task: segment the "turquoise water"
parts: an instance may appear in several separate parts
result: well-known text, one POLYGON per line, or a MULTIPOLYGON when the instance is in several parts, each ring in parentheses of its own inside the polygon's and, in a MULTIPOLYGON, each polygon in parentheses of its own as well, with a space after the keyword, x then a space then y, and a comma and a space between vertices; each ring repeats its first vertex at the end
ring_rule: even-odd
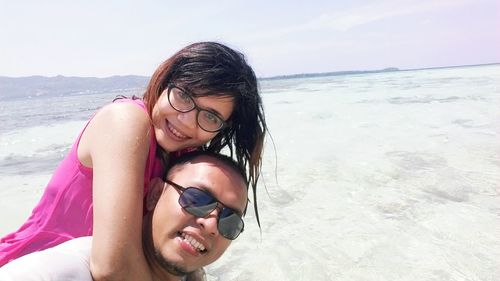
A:
MULTIPOLYGON (((246 231, 233 244, 221 260, 207 268, 210 280, 497 280, 499 275, 500 238, 500 65, 450 68, 300 79, 261 81, 267 119, 274 144, 268 139, 263 167, 263 180, 258 194, 262 227, 260 232, 251 211, 246 217, 246 231)), ((4 216, 0 222, 0 234, 11 231, 22 222, 38 199, 51 172, 65 153, 89 116, 100 106, 112 100, 115 94, 93 96, 85 95, 32 102, 2 102, 0 140, 0 215, 16 214, 15 221, 4 216)))

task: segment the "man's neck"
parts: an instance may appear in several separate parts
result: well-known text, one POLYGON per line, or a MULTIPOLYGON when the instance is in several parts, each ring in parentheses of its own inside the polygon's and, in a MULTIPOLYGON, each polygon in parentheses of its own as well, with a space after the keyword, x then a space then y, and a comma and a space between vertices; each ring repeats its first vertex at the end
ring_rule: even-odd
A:
POLYGON ((205 275, 205 271, 201 268, 195 271, 190 273, 184 277, 182 277, 170 274, 169 272, 162 268, 158 266, 156 266, 156 270, 151 270, 152 278, 153 281, 177 281, 181 280, 190 281, 204 281, 206 280, 205 275))
POLYGON ((164 269, 158 266, 155 266, 155 268, 151 270, 152 277, 153 281, 178 281, 182 280, 182 277, 171 274, 164 269))

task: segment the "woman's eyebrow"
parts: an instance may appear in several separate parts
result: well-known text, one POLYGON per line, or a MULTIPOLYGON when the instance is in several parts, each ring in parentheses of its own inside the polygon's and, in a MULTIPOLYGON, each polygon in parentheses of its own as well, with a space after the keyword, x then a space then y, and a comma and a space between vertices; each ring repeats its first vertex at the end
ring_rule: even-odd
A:
MULTIPOLYGON (((202 106, 198 103, 197 98, 205 97, 209 97, 208 95, 198 95, 194 94, 194 92, 189 90, 185 90, 181 88, 178 88, 185 93, 187 93, 194 101, 197 107, 199 107, 199 108, 210 112, 215 114, 222 119, 225 120, 220 112, 213 108, 209 107, 202 106)), ((228 95, 223 95, 221 96, 210 96, 216 98, 224 99, 225 98, 231 98, 232 101, 234 101, 234 99, 232 96, 228 95)))
MULTIPOLYGON (((215 109, 214 108, 201 106, 197 103, 196 104, 199 108, 207 111, 212 113, 216 115, 223 120, 225 120, 225 119, 220 112, 215 109)), ((193 99, 195 99, 196 100, 194 96, 193 95, 193 99)))

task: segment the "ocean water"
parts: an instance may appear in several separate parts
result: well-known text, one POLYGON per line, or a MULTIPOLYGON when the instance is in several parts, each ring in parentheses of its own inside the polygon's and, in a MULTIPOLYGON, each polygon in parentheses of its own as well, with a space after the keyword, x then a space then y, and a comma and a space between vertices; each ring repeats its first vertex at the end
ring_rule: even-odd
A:
MULTIPOLYGON (((279 80, 260 81, 271 138, 267 139, 262 178, 258 193, 262 229, 258 228, 253 211, 247 214, 245 231, 232 245, 221 259, 207 268, 209 280, 500 280, 500 84, 500 65, 478 66, 279 80)), ((50 174, 65 153, 84 124, 97 108, 111 101, 116 93, 18 101, 0 101, 0 216, 0 235, 15 230, 28 215, 41 194, 50 174)))

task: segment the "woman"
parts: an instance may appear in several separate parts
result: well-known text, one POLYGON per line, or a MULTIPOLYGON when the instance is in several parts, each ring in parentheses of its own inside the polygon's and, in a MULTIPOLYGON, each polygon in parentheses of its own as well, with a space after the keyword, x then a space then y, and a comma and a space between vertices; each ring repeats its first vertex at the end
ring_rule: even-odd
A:
POLYGON ((91 269, 94 279, 113 278, 120 280, 141 280, 147 269, 141 246, 141 229, 143 210, 143 197, 151 178, 160 176, 173 151, 179 153, 184 150, 205 149, 217 152, 226 147, 239 164, 247 167, 250 183, 254 192, 254 206, 256 210, 255 190, 259 175, 264 137, 266 128, 262 105, 254 72, 246 62, 243 55, 221 44, 212 42, 202 42, 187 46, 162 63, 152 76, 142 101, 138 99, 120 99, 98 111, 81 132, 69 153, 57 169, 28 221, 16 232, 9 234, 0 241, 0 266, 17 257, 53 246, 75 237, 93 235, 91 269))

